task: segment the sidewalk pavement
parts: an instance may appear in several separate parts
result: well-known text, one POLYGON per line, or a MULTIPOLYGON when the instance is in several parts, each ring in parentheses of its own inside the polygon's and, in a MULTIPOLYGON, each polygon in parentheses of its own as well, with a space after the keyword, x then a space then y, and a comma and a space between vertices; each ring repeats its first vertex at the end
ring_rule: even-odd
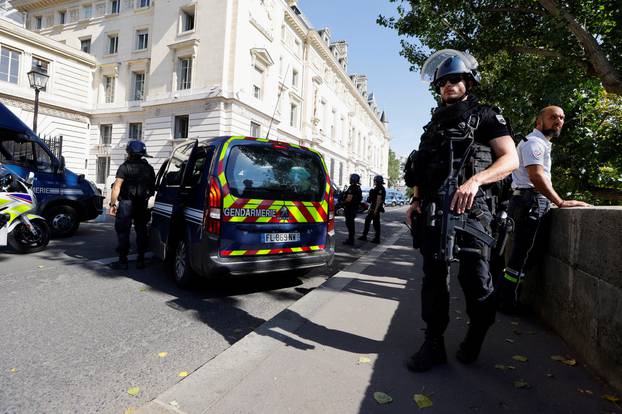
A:
POLYGON ((496 324, 492 327, 479 360, 468 367, 459 363, 453 356, 468 327, 463 296, 456 279, 452 278, 451 322, 445 337, 449 362, 426 373, 412 373, 405 368, 405 361, 421 344, 424 325, 420 318, 420 298, 421 258, 410 246, 410 237, 402 230, 391 235, 368 254, 286 309, 149 403, 141 408, 137 413, 254 413, 340 413, 412 413, 421 410, 413 399, 414 394, 425 394, 434 404, 423 411, 433 413, 621 413, 619 407, 603 399, 603 395, 616 393, 589 373, 580 360, 572 367, 550 357, 556 355, 563 356, 572 365, 573 353, 558 337, 535 320, 498 315, 496 324), (375 392, 384 392, 392 398, 392 403, 380 404, 373 398, 375 392), (513 359, 516 355, 526 357, 524 362, 513 359))

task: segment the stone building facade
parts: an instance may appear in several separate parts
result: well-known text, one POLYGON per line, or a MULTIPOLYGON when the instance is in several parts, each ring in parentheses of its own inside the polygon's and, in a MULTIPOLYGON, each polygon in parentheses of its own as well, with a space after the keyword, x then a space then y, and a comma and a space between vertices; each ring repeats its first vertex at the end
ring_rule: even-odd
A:
MULTIPOLYGON (((114 172, 125 156, 124 149, 129 139, 144 139, 156 167, 169 155, 174 145, 188 138, 224 135, 266 136, 315 148, 322 153, 334 183, 344 186, 350 173, 360 173, 364 184, 370 185, 374 174, 386 175, 388 168, 389 131, 385 116, 378 108, 364 75, 348 75, 348 44, 343 41, 332 42, 329 29, 314 30, 293 0, 12 0, 13 7, 24 14, 25 26, 35 36, 56 44, 60 50, 70 49, 83 58, 88 68, 89 78, 62 89, 52 70, 50 82, 54 85, 42 100, 44 108, 58 94, 69 92, 79 98, 66 108, 80 108, 84 117, 83 149, 70 164, 70 154, 65 154, 69 165, 107 187, 114 172)), ((50 57, 49 68, 55 68, 61 64, 50 57)))

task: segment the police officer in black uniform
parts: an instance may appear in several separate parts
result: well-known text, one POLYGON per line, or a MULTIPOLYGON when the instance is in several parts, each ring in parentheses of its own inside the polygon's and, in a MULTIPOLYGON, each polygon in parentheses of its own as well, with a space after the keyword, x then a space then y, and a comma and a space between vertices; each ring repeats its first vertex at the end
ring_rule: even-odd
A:
POLYGON ((155 175, 153 167, 148 163, 144 157, 148 157, 144 142, 134 140, 129 142, 126 148, 127 160, 118 168, 112 190, 110 206, 110 214, 116 217, 115 224, 118 240, 117 250, 119 257, 118 261, 113 267, 123 269, 128 269, 128 255, 130 248, 130 237, 132 221, 136 232, 137 253, 138 253, 136 268, 145 268, 144 256, 147 246, 148 200, 155 190, 155 175))
POLYGON ((342 243, 345 245, 354 245, 355 229, 355 220, 362 198, 362 192, 360 186, 360 176, 355 173, 350 175, 350 185, 343 194, 344 200, 343 202, 346 226, 348 230, 348 238, 342 243))
POLYGON ((385 181, 381 175, 376 175, 374 178, 374 188, 370 190, 368 200, 367 200, 370 204, 369 210, 365 220, 364 230, 359 240, 366 241, 368 232, 370 228, 370 224, 373 219, 373 223, 375 234, 372 243, 380 243, 380 213, 385 211, 384 208, 384 204, 386 197, 386 190, 383 185, 385 181))
MULTIPOLYGON (((415 154, 412 174, 413 200, 408 210, 406 219, 408 224, 416 223, 416 231, 421 234, 421 253, 423 257, 422 306, 422 317, 426 324, 425 339, 420 349, 406 362, 409 369, 418 372, 427 371, 435 365, 446 363, 446 355, 443 336, 449 321, 449 279, 447 263, 437 258, 440 246, 440 226, 429 226, 430 217, 425 217, 426 210, 431 215, 429 206, 433 203, 439 207, 438 191, 449 173, 449 137, 465 137, 470 124, 475 137, 468 152, 466 145, 453 144, 454 159, 464 158, 465 162, 458 176, 459 186, 452 199, 450 208, 457 214, 467 214, 471 225, 490 234, 489 225, 492 215, 486 201, 486 186, 506 176, 519 165, 515 146, 502 115, 495 108, 480 104, 470 90, 478 84, 480 79, 472 61, 466 60, 464 54, 458 53, 442 61, 434 73, 433 83, 441 98, 441 104, 434 110, 431 122, 425 126, 419 148, 415 154), (412 220, 414 214, 423 215, 423 219, 412 220)), ((462 232, 457 239, 457 245, 461 248, 471 248, 471 252, 458 254, 460 265, 458 278, 466 299, 466 310, 471 322, 466 337, 461 344, 456 356, 459 361, 466 364, 474 362, 478 356, 488 328, 494 323, 496 307, 486 251, 483 241, 462 232)))

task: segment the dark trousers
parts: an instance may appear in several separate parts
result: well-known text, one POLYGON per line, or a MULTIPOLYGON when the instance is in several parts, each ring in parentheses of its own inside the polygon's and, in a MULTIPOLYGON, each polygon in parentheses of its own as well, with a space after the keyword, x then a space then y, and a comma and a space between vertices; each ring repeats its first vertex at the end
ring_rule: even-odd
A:
POLYGON ((127 256, 130 249, 130 237, 132 224, 133 222, 136 235, 137 253, 142 256, 145 252, 147 247, 147 231, 148 215, 147 200, 120 200, 115 221, 115 230, 117 234, 118 241, 118 245, 116 250, 121 257, 127 256))
POLYGON ((550 201, 532 189, 513 196, 510 200, 508 215, 514 220, 514 232, 511 253, 503 276, 499 282, 499 292, 500 300, 508 306, 516 306, 518 299, 518 286, 524 277, 524 273, 534 262, 531 252, 535 243, 539 228, 545 215, 550 209, 550 201))
POLYGON ((373 225, 375 233, 375 239, 380 239, 380 212, 374 214, 371 208, 367 215, 365 221, 363 233, 363 236, 367 236, 370 228, 370 224, 373 220, 373 225))
MULTIPOLYGON (((422 301, 422 317, 427 325, 426 334, 432 336, 443 336, 449 322, 449 283, 450 279, 447 263, 435 258, 440 246, 440 228, 425 227, 421 251, 423 258, 423 270, 424 274, 421 293, 422 301)), ((465 296, 467 313, 470 319, 471 325, 485 330, 494 323, 496 310, 493 294, 494 290, 487 257, 473 253, 461 253, 458 257, 460 262, 459 266, 458 279, 465 296)), ((486 248, 483 242, 467 234, 461 233, 457 238, 458 245, 463 248, 472 248, 481 249, 486 256, 486 248)), ((484 205, 478 203, 483 212, 479 219, 469 218, 472 224, 482 231, 490 233, 488 226, 492 217, 484 205)))
POLYGON ((353 242, 354 241, 355 233, 355 224, 356 212, 354 211, 350 211, 346 210, 344 214, 345 214, 345 221, 348 232, 348 240, 353 242))

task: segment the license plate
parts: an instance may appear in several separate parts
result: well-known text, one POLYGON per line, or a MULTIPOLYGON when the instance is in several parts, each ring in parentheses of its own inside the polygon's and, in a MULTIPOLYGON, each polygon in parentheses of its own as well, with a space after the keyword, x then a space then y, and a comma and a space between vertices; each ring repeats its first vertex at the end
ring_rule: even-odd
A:
POLYGON ((265 243, 279 243, 296 242, 300 241, 300 233, 265 233, 263 238, 265 243))

